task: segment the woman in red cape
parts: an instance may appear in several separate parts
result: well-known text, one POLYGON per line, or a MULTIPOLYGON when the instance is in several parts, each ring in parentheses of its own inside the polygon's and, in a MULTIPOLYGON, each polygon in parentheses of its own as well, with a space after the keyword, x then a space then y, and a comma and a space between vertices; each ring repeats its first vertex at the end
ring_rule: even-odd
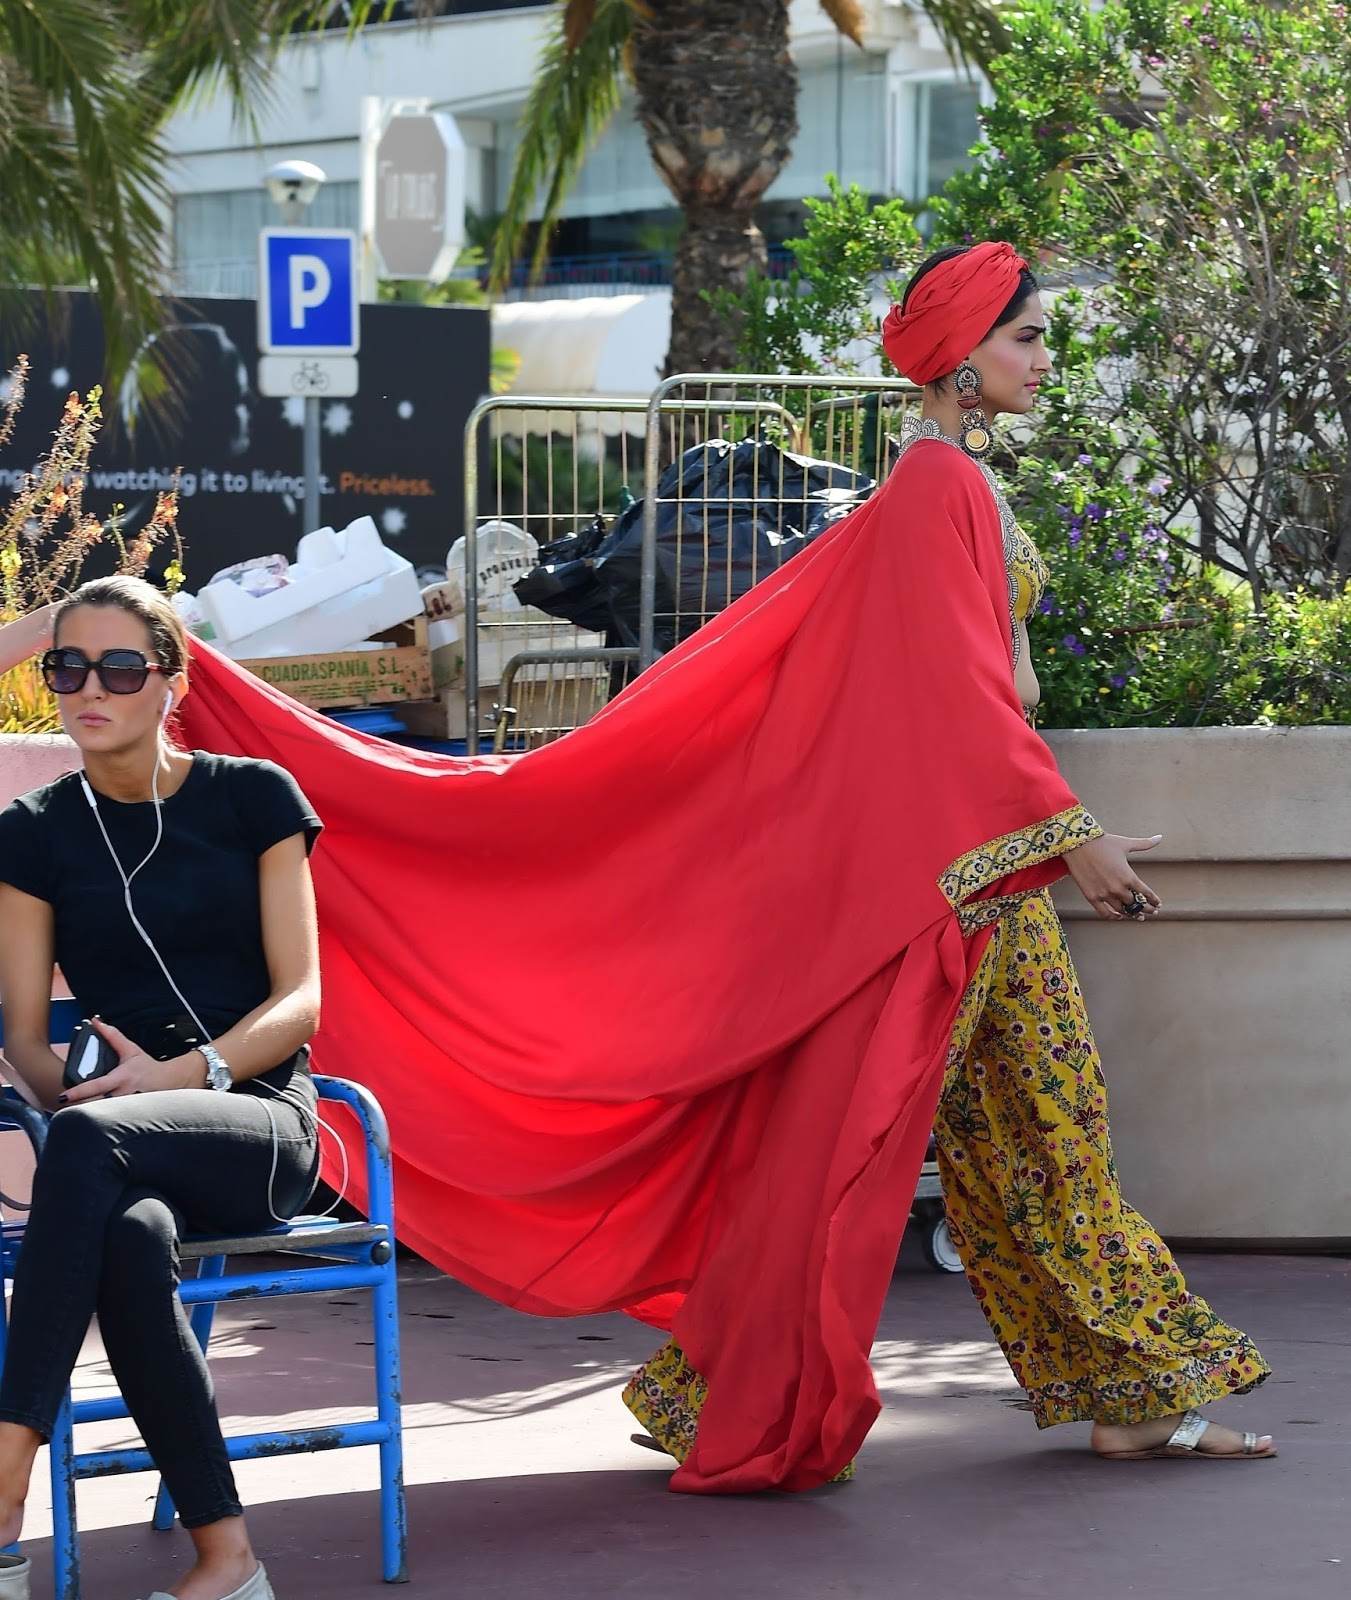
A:
MULTIPOLYGON (((1070 792, 1025 714, 1023 624, 1039 568, 983 469, 954 439, 978 446, 984 415, 943 381, 974 354, 987 370, 986 409, 1026 410, 1045 360, 1034 280, 1008 246, 987 245, 941 258, 888 323, 893 360, 927 389, 925 430, 872 499, 660 662, 582 730, 526 756, 461 760, 406 751, 337 727, 200 647, 182 727, 198 747, 274 759, 294 774, 326 823, 326 849, 315 863, 325 988, 319 1067, 370 1085, 390 1115, 403 1239, 433 1262, 507 1305, 548 1316, 624 1309, 673 1335, 625 1391, 635 1415, 680 1464, 671 1487, 697 1493, 812 1488, 847 1470, 880 1408, 868 1356, 936 1111, 955 1241, 1041 1424, 1091 1416, 1103 1454, 1190 1449, 1174 1414, 1265 1376, 1253 1347, 1188 1293, 1161 1242, 1118 1200, 1091 1037, 1046 890, 1067 866, 1103 916, 1157 907, 1127 857, 1146 842, 1107 838, 1070 792), (1036 1054, 1059 1084, 1053 1128, 1073 1124, 1068 1153, 1036 1130, 1039 1109, 1020 1089, 1036 1054)), ((1271 1447, 1214 1428, 1198 1449, 1237 1456, 1271 1447)))

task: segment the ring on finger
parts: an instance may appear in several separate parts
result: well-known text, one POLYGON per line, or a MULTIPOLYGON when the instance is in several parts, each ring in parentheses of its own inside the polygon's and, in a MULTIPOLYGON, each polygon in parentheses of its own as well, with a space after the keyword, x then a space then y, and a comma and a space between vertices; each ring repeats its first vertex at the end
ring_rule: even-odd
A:
POLYGON ((1138 891, 1134 891, 1130 902, 1122 904, 1122 910, 1125 915, 1134 918, 1142 917, 1147 910, 1148 902, 1145 896, 1138 891))

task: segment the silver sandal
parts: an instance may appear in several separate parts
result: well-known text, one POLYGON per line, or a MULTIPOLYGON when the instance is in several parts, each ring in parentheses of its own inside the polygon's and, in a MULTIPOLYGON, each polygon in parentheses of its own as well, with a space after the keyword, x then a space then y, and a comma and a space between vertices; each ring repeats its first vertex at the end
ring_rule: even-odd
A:
POLYGON ((1133 1460, 1188 1458, 1210 1461, 1236 1461, 1274 1458, 1278 1454, 1274 1445, 1258 1448, 1259 1435, 1251 1431, 1243 1433, 1241 1451, 1202 1452, 1196 1447, 1211 1423, 1196 1410, 1187 1410, 1165 1443, 1147 1449, 1131 1451, 1097 1451, 1104 1460, 1133 1460))

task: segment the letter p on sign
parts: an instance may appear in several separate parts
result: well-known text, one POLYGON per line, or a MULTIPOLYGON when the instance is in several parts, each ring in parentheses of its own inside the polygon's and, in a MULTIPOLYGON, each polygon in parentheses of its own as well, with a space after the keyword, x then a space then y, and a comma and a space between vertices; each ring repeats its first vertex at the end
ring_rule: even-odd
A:
POLYGON ((296 254, 289 257, 290 284, 289 289, 290 326, 294 329, 303 329, 308 312, 326 301, 332 286, 332 275, 323 259, 316 255, 296 254))

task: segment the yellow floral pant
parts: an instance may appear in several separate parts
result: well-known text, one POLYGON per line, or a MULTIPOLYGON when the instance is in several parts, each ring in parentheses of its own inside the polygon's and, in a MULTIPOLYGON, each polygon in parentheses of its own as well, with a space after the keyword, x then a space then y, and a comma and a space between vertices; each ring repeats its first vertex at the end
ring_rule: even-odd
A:
MULTIPOLYGON (((1190 1293, 1171 1255, 1144 1219, 1121 1199, 1111 1150, 1104 1080, 1075 971, 1049 893, 1043 891, 1004 909, 958 1014, 935 1129, 948 1221, 970 1283, 1040 1426, 1080 1420, 1129 1423, 1180 1411, 1255 1387, 1270 1370, 1246 1336, 1222 1322, 1203 1300, 1190 1293)), ((672 1341, 632 1377, 623 1398, 638 1421, 678 1460, 684 1460, 694 1441, 707 1384, 672 1341)))
POLYGON ((1000 920, 959 1013, 935 1129, 947 1216, 967 1276, 1041 1427, 1077 1420, 1130 1423, 1186 1409, 1259 1384, 1270 1371, 1247 1337, 1221 1321, 1204 1301, 1189 1292, 1179 1269, 1155 1232, 1120 1196, 1108 1129, 1105 1084, 1075 971, 1049 894, 1043 891, 1011 909, 1000 920))

